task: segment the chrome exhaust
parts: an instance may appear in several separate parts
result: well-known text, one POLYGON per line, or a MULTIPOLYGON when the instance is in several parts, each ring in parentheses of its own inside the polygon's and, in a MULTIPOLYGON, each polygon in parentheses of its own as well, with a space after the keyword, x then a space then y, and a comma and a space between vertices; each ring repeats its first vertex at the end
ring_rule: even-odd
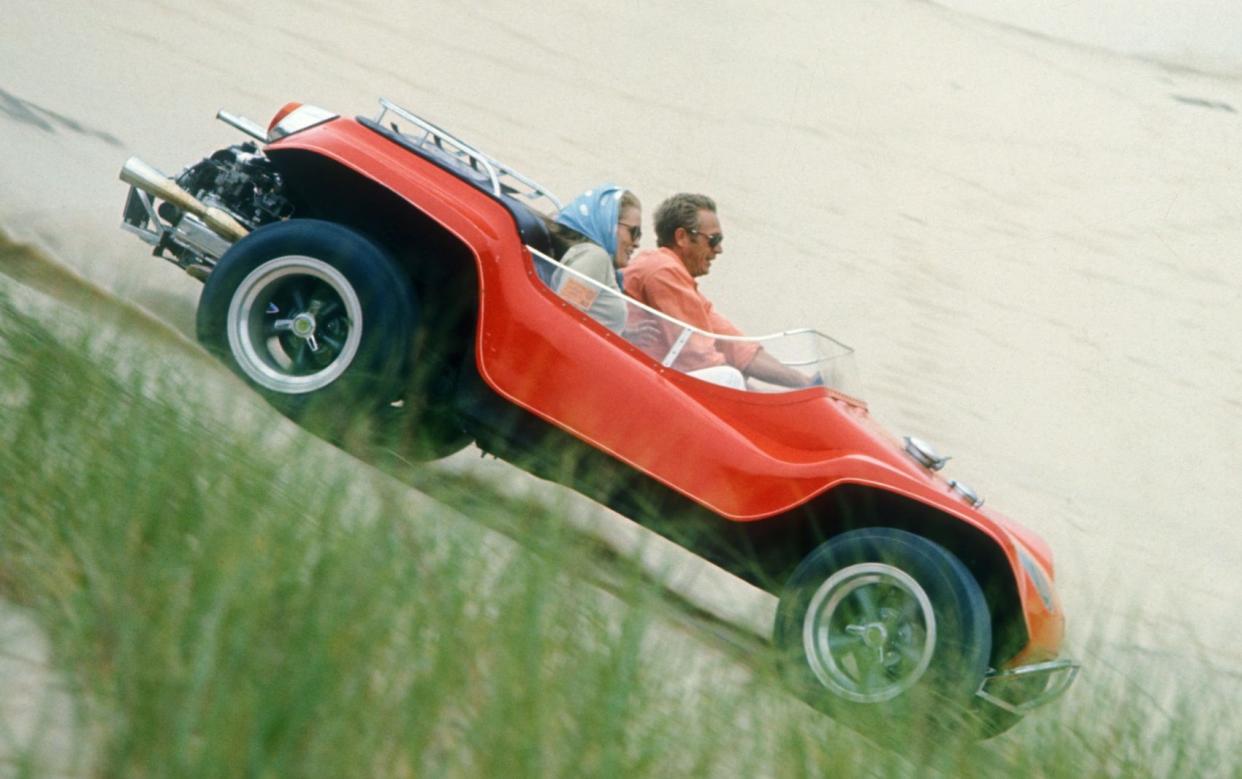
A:
POLYGON ((256 123, 244 117, 234 115, 223 110, 218 110, 216 117, 217 119, 252 137, 261 143, 267 143, 269 140, 267 132, 260 126, 256 123))
POLYGON ((123 165, 119 176, 122 181, 169 203, 197 217, 216 234, 230 242, 236 241, 248 235, 248 230, 228 213, 219 208, 207 206, 157 170, 136 157, 132 157, 123 165))

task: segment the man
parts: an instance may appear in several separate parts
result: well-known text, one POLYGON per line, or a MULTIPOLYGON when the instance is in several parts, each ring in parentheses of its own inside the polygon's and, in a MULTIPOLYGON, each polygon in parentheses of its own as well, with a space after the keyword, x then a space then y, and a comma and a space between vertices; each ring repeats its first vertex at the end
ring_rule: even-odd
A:
MULTIPOLYGON (((705 195, 681 193, 668 198, 657 208, 654 217, 658 249, 638 253, 624 270, 624 289, 627 295, 674 318, 705 331, 722 335, 742 335, 699 291, 695 279, 708 273, 713 262, 723 251, 723 237, 714 201, 705 195)), ((782 364, 754 342, 719 340, 696 334, 685 341, 673 364, 674 368, 707 380, 744 387, 740 373, 770 383, 793 387, 810 386, 811 379, 782 364), (729 373, 738 378, 729 381, 729 373)), ((662 338, 649 352, 662 359, 677 343, 683 329, 669 323, 661 323, 662 338)))

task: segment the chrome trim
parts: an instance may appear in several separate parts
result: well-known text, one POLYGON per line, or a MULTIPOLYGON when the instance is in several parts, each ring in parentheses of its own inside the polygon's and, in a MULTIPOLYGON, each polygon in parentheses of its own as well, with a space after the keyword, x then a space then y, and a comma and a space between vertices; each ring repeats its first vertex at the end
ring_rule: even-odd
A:
POLYGON ((878 703, 890 700, 906 691, 922 678, 931 664, 937 639, 937 621, 929 596, 916 580, 903 570, 884 563, 870 562, 852 565, 835 572, 819 586, 807 608, 802 625, 803 650, 810 669, 820 683, 833 694, 857 703, 878 703), (835 618, 848 599, 864 588, 868 588, 868 599, 853 604, 862 608, 852 613, 847 605, 841 614, 854 622, 842 626, 835 618), (892 599, 891 591, 898 591, 906 598, 905 602, 892 599))
POLYGON ((381 110, 376 120, 377 124, 383 124, 384 116, 390 112, 415 125, 424 132, 418 137, 402 133, 418 147, 430 143, 440 150, 458 158, 477 171, 480 166, 488 179, 493 196, 500 197, 508 189, 530 200, 546 199, 559 211, 562 207, 561 201, 541 185, 524 175, 481 152, 445 130, 384 98, 380 98, 381 110), (502 184, 501 178, 510 179, 526 187, 527 191, 502 184))
POLYGON ((680 333, 661 362, 664 367, 671 367, 674 363, 688 341, 692 334, 691 330, 687 327, 682 329, 680 333))
POLYGON ((145 243, 156 247, 156 255, 181 268, 194 277, 202 280, 232 243, 216 233, 200 218, 185 211, 175 227, 167 223, 159 216, 152 194, 132 184, 128 198, 139 200, 145 213, 145 222, 137 223, 122 218, 121 228, 132 233, 145 243), (180 257, 163 254, 166 242, 183 250, 188 253, 180 257))
POLYGON ((302 255, 283 255, 263 262, 245 277, 234 292, 230 301, 225 327, 230 352, 243 374, 255 383, 271 391, 287 395, 300 395, 322 389, 338 379, 350 366, 357 355, 365 323, 361 300, 352 284, 337 268, 318 258, 302 255), (324 348, 315 337, 319 324, 316 320, 316 302, 309 301, 310 310, 284 311, 281 319, 272 321, 267 307, 272 302, 273 290, 290 281, 296 282, 309 278, 327 286, 336 297, 335 303, 344 310, 343 316, 348 328, 339 346, 329 343, 335 354, 329 351, 330 362, 313 373, 295 373, 297 358, 286 352, 278 333, 289 331, 314 353, 324 348))
POLYGON ((232 246, 232 242, 220 236, 195 215, 187 212, 181 217, 173 231, 174 237, 197 253, 212 261, 208 264, 214 265, 214 261, 219 259, 232 246))
POLYGON ((199 216, 206 225, 226 239, 232 241, 248 235, 249 230, 225 210, 205 204, 186 191, 175 181, 136 157, 131 157, 123 166, 120 172, 120 179, 184 211, 199 216))
POLYGON ((158 245, 160 238, 158 233, 123 221, 120 226, 123 230, 130 232, 136 236, 145 243, 154 246, 158 245))
POLYGON ((259 125, 255 122, 246 118, 229 113, 221 109, 216 113, 216 118, 221 121, 248 135, 262 143, 267 143, 268 139, 267 132, 259 125))
POLYGON ((903 439, 905 452, 922 465, 934 471, 939 471, 952 458, 939 456, 931 445, 920 439, 906 435, 903 439))
POLYGON ((1070 659, 1060 659, 1051 661, 1021 666, 1003 671, 989 670, 976 695, 987 702, 1013 714, 1022 715, 1034 709, 1052 702, 1065 693, 1075 680, 1081 668, 1080 664, 1070 659), (1009 682, 1033 678, 1039 675, 1048 676, 1044 690, 1033 698, 1016 704, 999 697, 988 688, 1009 682))
POLYGON ((977 508, 983 505, 984 499, 980 498, 973 488, 966 484, 955 479, 949 481, 949 488, 956 493, 973 507, 977 508))
POLYGON ((122 219, 122 228, 133 233, 145 242, 154 246, 159 244, 164 235, 170 232, 170 228, 164 225, 160 219, 149 194, 135 186, 131 185, 127 200, 137 198, 142 205, 147 215, 147 222, 143 225, 138 225, 122 219))

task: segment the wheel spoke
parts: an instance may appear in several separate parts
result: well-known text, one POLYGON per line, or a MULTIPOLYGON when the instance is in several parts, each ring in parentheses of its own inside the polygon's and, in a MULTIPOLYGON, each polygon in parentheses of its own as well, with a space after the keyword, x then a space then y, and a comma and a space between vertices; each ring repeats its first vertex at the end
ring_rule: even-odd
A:
POLYGON ((873 691, 880 687, 888 681, 882 663, 882 659, 877 652, 876 656, 868 656, 865 662, 861 664, 861 676, 860 681, 866 689, 873 691))
POLYGON ((828 646, 830 651, 834 656, 853 652, 862 646, 862 640, 860 635, 842 634, 829 634, 828 641, 828 646))
POLYGON ((305 368, 308 352, 307 345, 305 340, 298 338, 294 346, 292 357, 293 364, 295 368, 305 368))
POLYGON ((325 333, 321 335, 322 341, 328 345, 332 349, 334 353, 338 354, 343 350, 344 342, 325 333))
POLYGON ((854 591, 853 596, 855 603, 859 606, 861 615, 864 621, 871 622, 877 621, 878 615, 873 588, 868 585, 864 585, 854 591))
POLYGON ((265 335, 269 336, 285 332, 291 331, 293 327, 293 320, 289 319, 278 319, 272 322, 269 322, 265 328, 265 335))
POLYGON ((318 310, 316 314, 318 318, 325 319, 330 316, 341 308, 340 301, 334 298, 326 301, 322 305, 318 310))
POLYGON ((887 630, 892 631, 901 624, 900 621, 901 614, 898 610, 885 605, 879 609, 880 620, 887 630))

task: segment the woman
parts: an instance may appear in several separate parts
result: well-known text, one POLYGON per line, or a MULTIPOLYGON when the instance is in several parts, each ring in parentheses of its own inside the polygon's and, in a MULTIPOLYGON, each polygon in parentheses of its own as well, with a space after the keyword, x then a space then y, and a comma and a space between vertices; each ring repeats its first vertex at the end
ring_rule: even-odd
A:
POLYGON ((619 281, 620 269, 626 266, 641 236, 641 203, 633 193, 611 184, 604 184, 578 196, 557 214, 552 229, 561 263, 582 276, 560 269, 553 275, 551 286, 564 298, 615 332, 621 333, 625 326, 627 311, 619 281))

